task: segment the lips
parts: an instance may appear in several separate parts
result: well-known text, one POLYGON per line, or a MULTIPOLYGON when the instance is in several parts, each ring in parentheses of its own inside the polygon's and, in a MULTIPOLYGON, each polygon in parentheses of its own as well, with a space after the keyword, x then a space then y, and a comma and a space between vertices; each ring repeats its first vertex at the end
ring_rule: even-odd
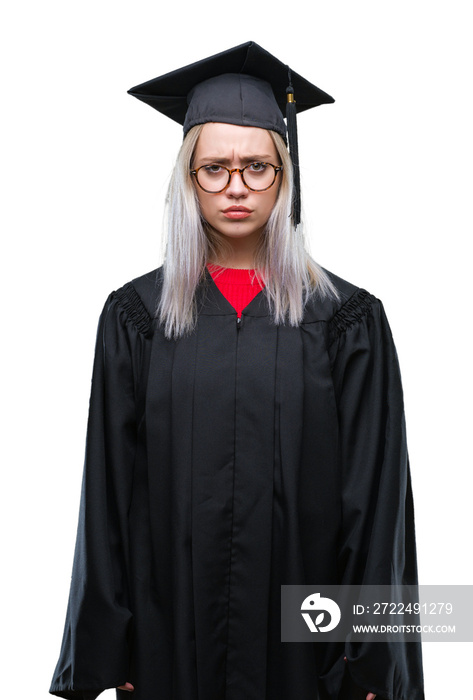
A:
POLYGON ((251 215, 252 211, 246 207, 240 206, 233 206, 226 209, 222 212, 226 218, 233 219, 242 219, 246 218, 251 215))

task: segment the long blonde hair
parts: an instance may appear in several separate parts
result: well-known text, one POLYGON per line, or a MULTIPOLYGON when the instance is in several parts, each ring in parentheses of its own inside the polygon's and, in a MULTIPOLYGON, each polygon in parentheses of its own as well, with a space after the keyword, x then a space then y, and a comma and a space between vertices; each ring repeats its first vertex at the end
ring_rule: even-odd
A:
MULTIPOLYGON (((202 217, 195 187, 191 179, 190 170, 196 145, 203 126, 199 125, 192 127, 186 136, 179 152, 169 185, 166 204, 167 236, 163 269, 163 284, 157 314, 168 338, 177 338, 191 332, 195 328, 197 317, 195 291, 205 276, 206 264, 211 260, 225 259, 232 249, 225 238, 213 230, 202 217)), ((269 131, 283 165, 283 171, 277 199, 260 240, 255 255, 254 267, 257 275, 265 285, 264 292, 268 300, 271 314, 276 324, 288 323, 295 327, 301 322, 305 305, 311 296, 339 298, 338 291, 324 270, 311 258, 306 249, 302 224, 294 228, 291 217, 293 185, 293 173, 291 160, 283 139, 277 132, 269 131)))

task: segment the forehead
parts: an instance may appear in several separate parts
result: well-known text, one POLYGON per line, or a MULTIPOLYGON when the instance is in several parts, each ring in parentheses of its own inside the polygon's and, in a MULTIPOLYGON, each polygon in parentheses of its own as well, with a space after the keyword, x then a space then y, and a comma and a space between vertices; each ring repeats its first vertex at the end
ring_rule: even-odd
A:
POLYGON ((272 157, 277 156, 277 150, 269 132, 262 128, 210 122, 204 125, 197 141, 195 153, 196 158, 211 156, 231 157, 246 156, 272 157))

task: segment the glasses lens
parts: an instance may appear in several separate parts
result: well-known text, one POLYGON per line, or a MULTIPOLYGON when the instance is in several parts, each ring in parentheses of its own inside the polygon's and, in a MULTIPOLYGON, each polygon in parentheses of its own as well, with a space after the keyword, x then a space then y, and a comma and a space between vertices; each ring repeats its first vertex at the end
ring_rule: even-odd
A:
POLYGON ((199 184, 203 189, 209 192, 217 192, 225 188, 229 178, 229 174, 227 169, 221 166, 214 164, 203 166, 198 170, 197 177, 199 184))
POLYGON ((273 166, 269 164, 261 162, 256 162, 251 164, 244 169, 243 178, 248 187, 255 190, 263 190, 271 186, 275 177, 275 172, 273 166))

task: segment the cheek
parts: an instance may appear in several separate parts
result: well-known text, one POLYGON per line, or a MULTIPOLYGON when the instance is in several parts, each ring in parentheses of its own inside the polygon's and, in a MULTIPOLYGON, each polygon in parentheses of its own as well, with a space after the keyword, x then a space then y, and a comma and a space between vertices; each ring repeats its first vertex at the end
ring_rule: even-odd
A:
POLYGON ((272 211, 276 203, 278 197, 278 193, 277 190, 274 192, 268 192, 266 199, 264 203, 265 213, 267 214, 268 218, 272 211))
POLYGON ((198 193, 198 199, 202 216, 206 219, 214 213, 216 209, 216 203, 213 197, 202 192, 203 193, 198 193))

